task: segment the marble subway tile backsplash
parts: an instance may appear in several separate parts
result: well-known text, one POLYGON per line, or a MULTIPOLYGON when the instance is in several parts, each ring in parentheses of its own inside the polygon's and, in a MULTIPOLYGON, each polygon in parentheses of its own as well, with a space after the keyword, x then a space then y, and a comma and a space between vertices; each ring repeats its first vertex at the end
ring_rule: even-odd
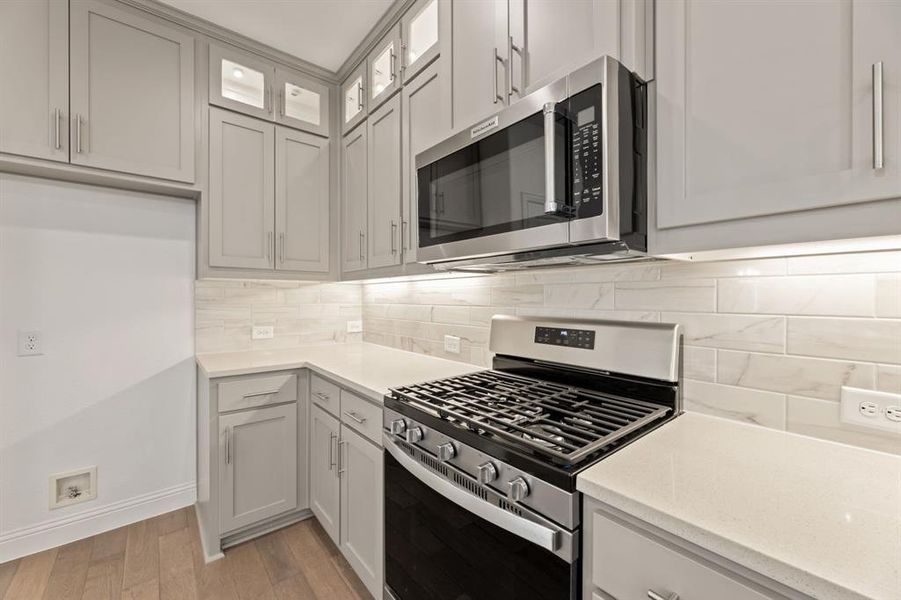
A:
POLYGON ((361 333, 347 334, 347 321, 362 319, 360 284, 335 283, 319 284, 279 281, 227 280, 204 280, 195 282, 195 346, 198 353, 211 352, 285 348, 309 343, 359 341, 363 338, 361 333), (273 339, 251 340, 252 326, 274 326, 273 339))
POLYGON ((372 342, 485 366, 489 365, 488 331, 491 315, 500 314, 679 322, 685 333, 685 408, 767 426, 901 454, 901 436, 844 425, 839 420, 840 388, 844 385, 901 393, 901 252, 868 253, 703 263, 651 262, 430 280, 362 284, 363 339, 372 342), (443 335, 461 337, 460 355, 443 352, 443 335))

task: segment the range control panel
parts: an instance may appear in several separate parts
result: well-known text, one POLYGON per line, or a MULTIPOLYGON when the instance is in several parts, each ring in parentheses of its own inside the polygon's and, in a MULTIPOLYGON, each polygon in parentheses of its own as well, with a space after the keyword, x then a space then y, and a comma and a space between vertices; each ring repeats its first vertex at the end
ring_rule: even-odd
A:
POLYGON ((536 327, 535 332, 535 343, 578 348, 585 349, 595 349, 595 330, 590 330, 563 328, 541 327, 536 327))

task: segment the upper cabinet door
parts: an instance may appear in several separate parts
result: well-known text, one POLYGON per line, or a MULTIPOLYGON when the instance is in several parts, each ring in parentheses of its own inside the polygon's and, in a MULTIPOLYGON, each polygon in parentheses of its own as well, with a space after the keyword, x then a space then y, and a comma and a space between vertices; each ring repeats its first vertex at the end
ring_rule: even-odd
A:
POLYGON ((232 49, 210 45, 209 88, 209 103, 271 121, 273 117, 273 106, 272 89, 275 78, 275 68, 268 63, 232 49))
POLYGON ((72 0, 71 5, 71 162, 79 164, 122 172, 188 182, 194 182, 195 140, 194 42, 191 36, 147 18, 92 0, 72 0))
POLYGON ((277 243, 277 269, 312 272, 329 272, 329 140, 317 136, 276 126, 275 136, 276 180, 275 211, 277 243))
POLYGON ((405 86, 402 92, 402 105, 401 114, 403 118, 402 135, 403 159, 403 207, 402 212, 401 243, 404 263, 416 263, 418 241, 418 187, 416 183, 415 156, 419 153, 446 138, 451 132, 451 119, 447 76, 445 65, 447 58, 441 57, 427 67, 414 79, 405 86))
POLYGON ((213 107, 210 112, 209 256, 211 266, 245 268, 270 269, 274 267, 274 181, 275 173, 274 150, 274 125, 213 107))
POLYGON ((434 60, 442 51, 442 44, 445 40, 449 43, 450 12, 452 0, 418 0, 403 16, 401 22, 402 51, 401 66, 404 85, 418 74, 423 68, 434 60))
POLYGON ((367 71, 365 60, 347 79, 341 87, 342 99, 342 133, 346 133, 367 117, 367 71))
POLYGON ((285 125, 327 137, 329 133, 329 90, 327 86, 283 68, 276 67, 275 76, 276 98, 277 106, 276 121, 285 125))
POLYGON ((399 24, 392 28, 369 55, 366 62, 368 66, 368 109, 370 113, 400 88, 401 36, 401 28, 399 24))
POLYGON ((401 172, 401 97, 396 95, 371 115, 367 123, 369 164, 368 171, 368 267, 373 268, 400 264, 400 252, 401 172))
POLYGON ((360 126, 342 139, 342 215, 341 219, 342 247, 342 271, 347 272, 365 269, 367 264, 366 245, 367 179, 367 127, 360 126))
POLYGON ((509 99, 507 67, 508 23, 507 0, 488 0, 472 1, 453 1, 452 76, 452 93, 453 125, 455 129, 467 128, 505 107, 509 99))
POLYGON ((674 0, 657 4, 657 198, 657 226, 662 229, 901 197, 901 3, 860 1, 790 3, 772 0, 745 3, 674 0))
POLYGON ((0 152, 66 162, 69 158, 68 130, 69 82, 68 71, 69 9, 67 0, 32 0, 27 2, 0 2, 0 79, 3 83, 0 87, 0 152))

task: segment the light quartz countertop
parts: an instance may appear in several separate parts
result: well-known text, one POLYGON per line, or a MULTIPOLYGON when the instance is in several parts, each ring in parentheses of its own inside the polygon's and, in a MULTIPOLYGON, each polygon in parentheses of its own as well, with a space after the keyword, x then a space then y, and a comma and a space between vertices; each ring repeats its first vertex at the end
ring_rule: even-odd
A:
POLYGON ((576 487, 591 497, 803 593, 822 599, 864 598, 901 600, 901 457, 694 413, 686 413, 580 474, 576 487))
POLYGON ((390 388, 474 372, 482 369, 474 365, 443 359, 369 343, 362 342, 339 344, 319 344, 279 350, 260 350, 197 354, 196 361, 201 370, 210 378, 301 368, 307 368, 345 387, 380 403, 390 388))

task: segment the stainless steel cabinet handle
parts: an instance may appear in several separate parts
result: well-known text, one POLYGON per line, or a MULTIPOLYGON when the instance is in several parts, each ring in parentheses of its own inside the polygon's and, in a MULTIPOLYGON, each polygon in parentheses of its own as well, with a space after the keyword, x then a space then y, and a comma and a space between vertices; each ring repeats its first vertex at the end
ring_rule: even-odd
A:
POLYGON ((334 454, 333 443, 337 438, 337 435, 333 433, 329 433, 329 470, 331 470, 336 466, 334 454))
POLYGON ((396 54, 392 45, 389 56, 390 64, 390 81, 394 82, 396 78, 396 54))
POLYGON ((647 597, 651 600, 679 600, 679 596, 677 593, 673 593, 665 597, 659 594, 654 591, 649 589, 647 592, 647 597))
POLYGON ((284 264, 285 260, 285 233, 279 233, 279 260, 280 264, 284 264))
POLYGON ((338 444, 338 475, 340 476, 346 472, 346 460, 342 452, 342 446, 347 447, 345 446, 349 443, 345 441, 340 441, 338 444))
POLYGON ((286 113, 286 97, 283 89, 279 89, 279 107, 280 114, 283 118, 286 113))
POLYGON ((555 122, 556 118, 555 103, 545 103, 543 110, 544 125, 545 159, 545 192, 546 196, 545 201, 545 214, 553 214, 558 212, 558 205, 555 196, 555 140, 555 122))
POLYGON ((408 243, 408 223, 406 220, 402 220, 401 227, 401 244, 402 250, 406 251, 410 247, 408 243))
POLYGON ((269 231, 267 234, 267 261, 271 266, 272 262, 273 237, 273 232, 269 231))
POLYGON ((513 35, 508 36, 508 58, 510 66, 509 73, 509 85, 508 98, 512 98, 512 93, 514 92, 522 96, 522 91, 525 87, 525 76, 526 74, 525 59, 524 53, 522 47, 516 45, 514 42, 513 35), (521 70, 521 80, 519 89, 513 85, 513 53, 515 52, 520 56, 521 70))
POLYGON ((329 395, 322 392, 314 392, 314 395, 320 399, 324 401, 326 401, 330 400, 330 396, 329 395))
POLYGON ((358 82, 358 109, 361 110, 363 109, 363 96, 364 90, 362 82, 358 82))
POLYGON ((390 223, 390 228, 391 250, 392 254, 396 254, 397 252, 396 238, 397 230, 397 223, 393 219, 390 223))
POLYGON ((272 114, 271 90, 271 86, 267 86, 265 90, 265 106, 268 113, 272 114))
POLYGON ((61 139, 61 121, 62 115, 61 111, 58 107, 54 112, 54 146, 57 151, 62 148, 61 139))
POLYGON ((494 73, 494 94, 493 103, 496 104, 500 101, 503 102, 505 97, 499 93, 498 88, 497 63, 498 61, 506 70, 506 61, 498 53, 497 47, 494 47, 492 60, 494 73))
POLYGON ((82 120, 80 115, 75 115, 76 136, 76 153, 82 153, 82 120))
POLYGON ((343 414, 357 422, 359 424, 363 424, 367 419, 364 417, 360 417, 354 412, 352 412, 344 411, 343 414))
POLYGON ((226 465, 231 464, 231 427, 227 427, 225 432, 226 434, 225 445, 226 457, 226 465))
POLYGON ((256 392, 243 394, 242 397, 246 399, 249 398, 264 396, 273 395, 279 393, 279 390, 271 390, 273 391, 256 392))
POLYGON ((405 71, 407 67, 407 58, 408 60, 407 51, 408 47, 406 43, 401 43, 401 63, 400 67, 401 71, 405 71))
POLYGON ((880 169, 884 168, 884 136, 883 97, 883 62, 881 61, 874 64, 872 68, 873 92, 873 169, 880 169))
POLYGON ((364 247, 364 233, 360 230, 359 235, 360 260, 362 261, 365 260, 364 247))

